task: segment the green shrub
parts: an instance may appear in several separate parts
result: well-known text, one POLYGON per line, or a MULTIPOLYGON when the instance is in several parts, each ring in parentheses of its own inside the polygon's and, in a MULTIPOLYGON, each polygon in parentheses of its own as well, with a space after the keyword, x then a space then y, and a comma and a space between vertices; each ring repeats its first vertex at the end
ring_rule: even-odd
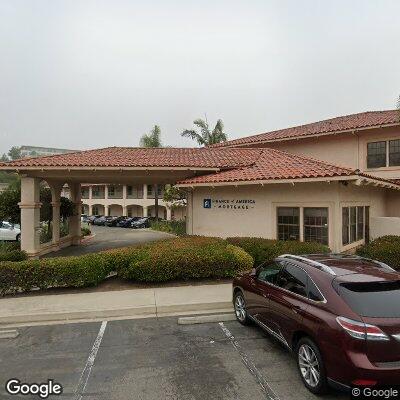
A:
POLYGON ((228 242, 243 249, 253 257, 254 261, 254 266, 257 266, 266 261, 268 262, 281 255, 286 253, 299 255, 303 254, 324 253, 331 251, 327 246, 312 242, 286 241, 282 241, 253 237, 232 237, 227 239, 228 242))
POLYGON ((222 239, 201 237, 182 237, 155 243, 148 245, 137 247, 134 258, 126 269, 119 271, 122 277, 131 280, 145 282, 163 282, 173 280, 185 280, 205 278, 227 278, 234 277, 238 272, 251 269, 253 262, 252 257, 240 248, 229 244, 222 239))
POLYGON ((357 249, 357 254, 364 257, 369 258, 383 262, 387 264, 396 270, 400 270, 400 236, 388 235, 376 239, 368 244, 361 247, 357 249))
POLYGON ((186 234, 186 221, 184 220, 180 220, 178 221, 153 221, 151 224, 151 229, 164 232, 175 234, 175 235, 182 236, 186 234))
POLYGON ((20 250, 20 243, 16 242, 0 242, 0 262, 3 261, 14 261, 12 262, 22 261, 27 259, 27 254, 23 251, 20 250))
POLYGON ((36 287, 43 289, 54 287, 77 287, 94 286, 104 280, 109 273, 109 266, 104 258, 99 254, 90 254, 77 257, 72 257, 46 258, 38 260, 32 260, 17 262, 0 262, 0 294, 14 293, 20 291, 28 291, 36 287))
POLYGON ((91 232, 90 228, 86 227, 81 227, 81 235, 83 236, 87 236, 91 234, 91 232))

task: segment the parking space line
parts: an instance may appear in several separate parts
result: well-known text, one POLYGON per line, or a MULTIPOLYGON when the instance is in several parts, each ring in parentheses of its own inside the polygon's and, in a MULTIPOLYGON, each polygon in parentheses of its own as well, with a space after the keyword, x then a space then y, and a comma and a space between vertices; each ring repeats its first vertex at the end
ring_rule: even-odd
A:
POLYGON ((253 375, 263 391, 267 399, 272 400, 279 400, 278 396, 274 392, 268 383, 252 361, 243 350, 232 334, 229 330, 224 324, 225 323, 221 322, 219 324, 221 328, 224 333, 228 338, 233 346, 239 354, 244 364, 250 372, 253 375))
POLYGON ((76 400, 81 400, 90 376, 92 368, 104 334, 107 325, 107 321, 103 321, 101 325, 97 336, 93 345, 87 361, 84 369, 83 370, 78 383, 74 398, 76 400))

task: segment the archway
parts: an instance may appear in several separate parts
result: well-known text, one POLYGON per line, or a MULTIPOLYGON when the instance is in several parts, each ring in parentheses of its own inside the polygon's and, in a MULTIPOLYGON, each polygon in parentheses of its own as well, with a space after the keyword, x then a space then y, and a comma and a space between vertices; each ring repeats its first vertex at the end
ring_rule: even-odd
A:
MULTIPOLYGON (((159 205, 158 208, 159 208, 158 213, 158 218, 163 219, 167 219, 167 210, 165 206, 159 205)), ((148 216, 150 217, 154 217, 156 216, 155 211, 155 207, 156 206, 152 205, 148 207, 148 216)))
POLYGON ((127 216, 130 217, 143 217, 143 207, 139 205, 130 205, 128 206, 127 207, 127 216))
POLYGON ((112 204, 107 207, 109 207, 108 210, 109 211, 108 215, 111 216, 122 216, 123 214, 123 209, 121 205, 117 204, 112 204))

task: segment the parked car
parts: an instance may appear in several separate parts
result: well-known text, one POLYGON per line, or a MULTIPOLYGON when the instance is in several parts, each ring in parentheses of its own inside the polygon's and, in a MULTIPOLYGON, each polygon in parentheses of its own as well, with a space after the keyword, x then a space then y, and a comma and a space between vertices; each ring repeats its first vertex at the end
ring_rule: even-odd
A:
POLYGON ((93 221, 96 219, 101 217, 101 215, 91 215, 93 216, 89 216, 87 222, 91 224, 93 224, 93 221))
POLYGON ((302 256, 284 255, 234 279, 233 286, 233 299, 236 317, 242 325, 253 321, 285 345, 295 355, 299 372, 305 386, 313 393, 323 393, 328 384, 347 389, 352 385, 367 386, 391 384, 398 384, 400 375, 400 274, 383 263, 351 255, 331 254, 302 256))
POLYGON ((0 221, 0 241, 20 241, 21 237, 21 235, 20 226, 16 224, 12 224, 6 221, 0 221))
POLYGON ((140 217, 128 217, 122 220, 118 223, 117 224, 118 227, 130 228, 131 226, 131 222, 139 218, 140 217))
POLYGON ((144 218, 140 218, 131 222, 131 227, 135 229, 143 228, 147 228, 150 227, 150 218, 146 217, 142 217, 144 218))
POLYGON ((101 216, 99 217, 94 219, 92 222, 93 225, 102 226, 104 226, 106 221, 107 221, 107 217, 103 216, 101 216))
POLYGON ((88 222, 89 218, 89 216, 85 214, 81 214, 81 222, 86 223, 88 222))
POLYGON ((116 216, 109 218, 105 223, 106 226, 113 227, 117 226, 118 223, 126 219, 126 217, 122 216, 116 216))

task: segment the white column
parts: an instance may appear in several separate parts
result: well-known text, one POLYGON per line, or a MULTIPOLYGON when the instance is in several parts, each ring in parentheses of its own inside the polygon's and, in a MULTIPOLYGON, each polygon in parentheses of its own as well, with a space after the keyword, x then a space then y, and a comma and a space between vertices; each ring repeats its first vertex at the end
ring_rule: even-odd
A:
POLYGON ((167 219, 169 222, 172 218, 172 211, 171 207, 167 206, 166 207, 167 215, 167 219))
POLYGON ((19 204, 21 211, 21 249, 27 252, 28 256, 33 257, 37 257, 40 250, 40 209, 41 205, 40 200, 40 178, 22 177, 21 180, 21 201, 19 204))
POLYGON ((108 216, 109 216, 109 205, 105 205, 104 208, 104 210, 105 214, 103 215, 108 216))
POLYGON ((143 199, 147 199, 147 194, 148 196, 147 191, 147 184, 144 184, 143 187, 143 199))
POLYGON ((52 182, 48 181, 50 188, 52 196, 52 240, 53 246, 58 246, 60 239, 60 208, 61 204, 60 200, 61 196, 61 192, 63 187, 63 183, 56 182, 52 182))
POLYGON ((143 206, 143 217, 147 217, 148 215, 148 208, 147 206, 143 206))
POLYGON ((105 185, 105 199, 108 199, 108 185, 105 185))
POLYGON ((88 214, 89 216, 93 215, 93 208, 92 204, 89 204, 88 209, 88 214))
POLYGON ((123 185, 123 199, 127 199, 127 185, 123 185))
POLYGON ((92 191, 92 185, 90 185, 89 188, 89 199, 92 199, 93 192, 92 191))
POLYGON ((128 213, 127 208, 129 208, 125 205, 123 205, 123 216, 127 216, 127 211, 128 213))
POLYGON ((68 183, 71 190, 71 199, 74 204, 74 212, 70 219, 69 229, 69 233, 72 238, 72 245, 79 245, 81 240, 81 187, 80 183, 68 183))

